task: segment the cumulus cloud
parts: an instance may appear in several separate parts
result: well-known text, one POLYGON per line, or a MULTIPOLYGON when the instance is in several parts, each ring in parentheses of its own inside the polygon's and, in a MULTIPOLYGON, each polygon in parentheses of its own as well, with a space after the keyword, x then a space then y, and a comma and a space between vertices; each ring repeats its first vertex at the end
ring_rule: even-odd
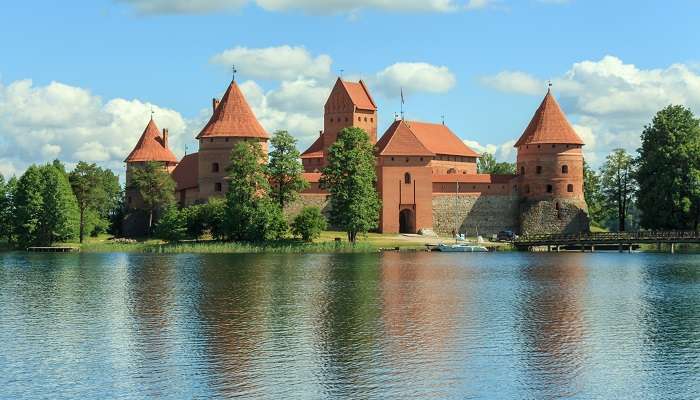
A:
MULTIPOLYGON (((658 110, 670 104, 681 104, 689 107, 696 112, 700 112, 700 75, 690 66, 683 64, 674 64, 664 68, 643 69, 613 56, 606 56, 596 61, 588 60, 576 63, 565 73, 553 80, 554 90, 564 110, 572 120, 575 129, 586 142, 586 155, 592 163, 601 163, 612 148, 621 147, 633 152, 640 145, 640 135, 644 125, 648 124, 658 110)), ((544 91, 541 84, 537 91, 533 83, 545 81, 525 73, 502 72, 482 79, 482 83, 498 90, 516 93, 541 95, 544 91)))
POLYGON ((399 96, 402 88, 407 93, 416 92, 439 93, 445 93, 454 87, 456 83, 456 79, 453 73, 445 66, 436 66, 431 64, 420 62, 400 62, 392 65, 377 73, 374 77, 370 78, 370 82, 377 92, 387 97, 395 97, 399 96))
POLYGON ((473 10, 485 8, 492 4, 494 0, 116 0, 119 2, 128 4, 136 8, 139 12, 149 14, 197 14, 223 11, 238 10, 248 4, 254 4, 268 11, 281 12, 293 10, 316 14, 327 14, 354 13, 366 9, 372 9, 390 12, 434 12, 439 13, 456 12, 462 10, 473 10))
POLYGON ((246 76, 261 79, 290 80, 302 77, 308 77, 321 79, 329 77, 332 60, 330 56, 324 54, 314 57, 303 47, 285 46, 258 48, 237 47, 232 49, 228 49, 212 57, 210 61, 215 64, 221 64, 227 67, 235 65, 237 70, 246 76))
POLYGON ((464 140, 464 143, 479 154, 488 153, 493 154, 498 161, 515 162, 516 153, 514 147, 516 140, 510 140, 500 144, 482 144, 477 141, 468 140, 464 140))
POLYGON ((152 108, 160 128, 170 128, 172 147, 177 151, 187 129, 187 122, 178 112, 138 100, 114 99, 105 102, 85 89, 56 82, 43 86, 35 86, 31 80, 19 80, 6 86, 0 85, 0 172, 7 174, 21 173, 30 163, 43 163, 59 158, 70 166, 80 160, 95 162, 119 172, 123 169, 123 160, 132 149, 146 125, 152 108))

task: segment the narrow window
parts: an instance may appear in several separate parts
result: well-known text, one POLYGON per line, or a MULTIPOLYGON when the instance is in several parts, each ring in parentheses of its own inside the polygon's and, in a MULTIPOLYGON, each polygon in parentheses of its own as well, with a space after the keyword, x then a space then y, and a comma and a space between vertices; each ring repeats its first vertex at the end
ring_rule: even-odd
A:
POLYGON ((362 120, 362 118, 358 116, 358 122, 361 122, 362 120))
POLYGON ((373 122, 373 118, 370 118, 370 122, 373 122))
POLYGON ((569 165, 563 165, 562 168, 562 174, 568 174, 569 171, 568 166, 569 165))
POLYGON ((364 117, 364 122, 367 122, 367 117, 364 117))
POLYGON ((229 138, 227 138, 229 137, 225 138, 225 142, 229 142, 229 138))
POLYGON ((552 193, 553 191, 553 186, 551 185, 547 185, 546 189, 547 191, 547 193, 552 193))
POLYGON ((521 168, 521 175, 523 175, 524 177, 525 173, 525 168, 523 165, 521 168))
POLYGON ((217 173, 220 171, 219 163, 216 163, 216 162, 212 164, 212 172, 217 173))
POLYGON ((542 166, 537 166, 536 168, 536 172, 537 174, 541 174, 542 172, 542 166))
POLYGON ((212 138, 210 138, 210 143, 213 143, 214 141, 214 139, 212 138))
POLYGON ((404 176, 404 183, 407 184, 411 184, 412 178, 411 179, 411 174, 407 172, 404 176))
POLYGON ((407 157, 405 160, 405 162, 409 163, 407 162, 409 162, 409 158, 407 157))
POLYGON ((573 184, 568 184, 567 187, 567 192, 571 193, 574 191, 574 187, 573 184))
POLYGON ((555 209, 558 210, 560 210, 560 204, 558 201, 555 205, 555 209))
POLYGON ((221 192, 222 190, 222 184, 218 182, 216 183, 215 184, 215 192, 221 192))

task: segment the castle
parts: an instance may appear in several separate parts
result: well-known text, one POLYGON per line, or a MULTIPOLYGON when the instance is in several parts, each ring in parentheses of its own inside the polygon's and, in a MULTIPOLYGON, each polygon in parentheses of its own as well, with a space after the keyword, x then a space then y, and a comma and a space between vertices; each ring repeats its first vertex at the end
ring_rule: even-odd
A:
MULTIPOLYGON (((328 150, 341 130, 348 127, 362 128, 375 146, 378 192, 382 203, 379 230, 384 233, 415 233, 431 229, 440 233, 493 234, 506 229, 525 234, 548 233, 573 233, 588 231, 589 224, 583 190, 583 142, 570 125, 550 90, 546 94, 530 123, 515 145, 517 156, 515 175, 489 175, 476 173, 478 155, 445 125, 399 119, 394 121, 381 138, 377 141, 377 107, 364 81, 350 82, 338 78, 325 105, 324 128, 317 139, 301 156, 305 178, 311 185, 286 212, 295 213, 305 205, 328 206, 328 195, 319 185, 322 169, 327 163, 328 150)), ((220 101, 214 98, 212 117, 198 135, 199 152, 187 155, 179 163, 168 147, 168 129, 160 132, 152 118, 127 160, 127 202, 134 210, 140 206, 138 194, 129 188, 129 172, 149 161, 161 162, 176 182, 176 198, 181 207, 203 202, 213 196, 223 196, 228 189, 225 177, 231 150, 237 141, 258 141, 267 155, 269 135, 259 123, 234 79, 220 101)))

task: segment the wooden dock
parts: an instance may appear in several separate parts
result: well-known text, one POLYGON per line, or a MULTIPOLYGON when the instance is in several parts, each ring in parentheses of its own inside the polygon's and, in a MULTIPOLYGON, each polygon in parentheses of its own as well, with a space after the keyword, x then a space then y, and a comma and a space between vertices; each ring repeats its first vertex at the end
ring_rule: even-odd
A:
POLYGON ((597 249, 615 247, 622 251, 630 251, 642 244, 655 244, 659 250, 662 244, 668 245, 670 252, 674 253, 676 244, 700 243, 700 233, 693 231, 640 231, 636 232, 619 232, 587 233, 568 235, 526 235, 515 240, 513 244, 517 249, 525 251, 545 247, 549 251, 574 250, 584 251, 588 250, 593 252, 597 249))
POLYGON ((66 247, 57 246, 53 247, 28 247, 27 250, 29 252, 55 253, 62 253, 79 252, 79 248, 73 247, 66 247))

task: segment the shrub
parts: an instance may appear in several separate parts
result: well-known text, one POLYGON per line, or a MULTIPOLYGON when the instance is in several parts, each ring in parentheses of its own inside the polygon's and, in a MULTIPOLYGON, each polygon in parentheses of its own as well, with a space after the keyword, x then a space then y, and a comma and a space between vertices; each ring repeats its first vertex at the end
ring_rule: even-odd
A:
POLYGON ((305 207, 294 219, 292 225, 292 233, 296 236, 300 237, 307 242, 319 237, 322 231, 327 228, 327 223, 325 218, 318 207, 305 207))
POLYGON ((187 233, 187 222, 184 213, 174 206, 170 206, 160 218, 156 227, 156 237, 163 240, 170 241, 175 241, 184 239, 187 233))

